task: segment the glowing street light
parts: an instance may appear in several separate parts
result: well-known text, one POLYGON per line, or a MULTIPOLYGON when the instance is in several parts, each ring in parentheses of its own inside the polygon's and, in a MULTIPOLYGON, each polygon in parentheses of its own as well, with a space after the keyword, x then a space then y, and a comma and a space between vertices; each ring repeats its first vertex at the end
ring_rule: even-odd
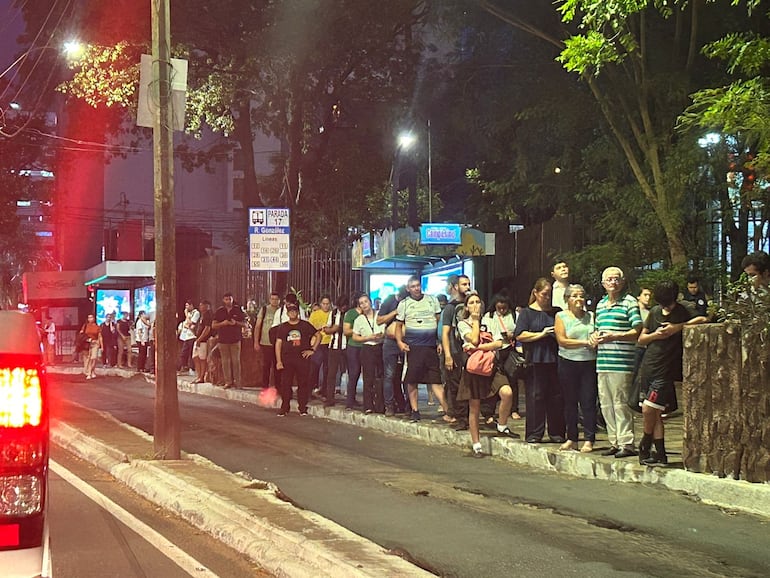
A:
POLYGON ((63 51, 66 57, 71 59, 75 59, 81 57, 85 50, 86 45, 76 40, 71 40, 63 43, 63 51))
POLYGON ((409 132, 404 132, 399 135, 398 140, 398 144, 399 148, 404 150, 408 150, 417 142, 417 137, 413 133, 409 132))

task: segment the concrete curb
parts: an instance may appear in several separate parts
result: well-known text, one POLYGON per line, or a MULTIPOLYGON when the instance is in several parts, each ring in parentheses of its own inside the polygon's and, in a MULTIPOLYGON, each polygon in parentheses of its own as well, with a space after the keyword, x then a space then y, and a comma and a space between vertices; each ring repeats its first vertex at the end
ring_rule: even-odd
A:
POLYGON ((431 574, 386 551, 380 546, 315 513, 300 509, 276 497, 277 488, 271 483, 249 480, 227 471, 199 456, 176 461, 151 461, 135 459, 65 423, 53 422, 52 441, 92 463, 152 502, 171 511, 230 547, 246 555, 268 571, 282 577, 302 577, 427 576, 431 574), (222 495, 235 493, 237 500, 222 495))
MULTIPOLYGON (((532 444, 495 435, 482 430, 482 442, 484 451, 497 458, 535 469, 559 473, 582 478, 628 483, 639 483, 657 486, 686 494, 711 505, 770 518, 770 484, 762 484, 722 478, 684 470, 641 466, 636 461, 603 459, 596 455, 577 452, 561 452, 555 444, 532 444)), ((307 410, 312 416, 421 441, 427 443, 470 448, 470 434, 427 421, 415 423, 400 419, 388 418, 379 414, 366 414, 357 411, 348 412, 338 407, 327 408, 317 405, 310 405, 307 410)), ((177 387, 182 391, 253 404, 267 408, 275 408, 276 404, 263 404, 257 390, 225 389, 209 384, 192 384, 180 379, 177 387)))

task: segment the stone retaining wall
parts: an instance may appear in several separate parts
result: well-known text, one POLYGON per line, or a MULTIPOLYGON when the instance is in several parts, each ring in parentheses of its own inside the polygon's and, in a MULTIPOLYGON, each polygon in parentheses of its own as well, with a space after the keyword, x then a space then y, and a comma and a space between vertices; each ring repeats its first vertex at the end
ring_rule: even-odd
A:
POLYGON ((770 482, 770 374, 767 364, 759 361, 760 348, 768 346, 742 337, 740 324, 707 324, 684 329, 685 346, 683 396, 682 405, 684 409, 683 460, 685 469, 755 482, 770 482))

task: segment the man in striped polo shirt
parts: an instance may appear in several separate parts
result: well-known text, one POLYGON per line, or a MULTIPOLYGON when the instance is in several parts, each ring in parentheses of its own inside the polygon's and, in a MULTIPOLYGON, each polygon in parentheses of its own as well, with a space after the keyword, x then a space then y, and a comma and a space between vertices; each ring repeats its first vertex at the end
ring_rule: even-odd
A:
POLYGON ((627 404, 635 363, 636 341, 643 325, 637 300, 629 294, 625 293, 625 282, 623 271, 617 267, 607 267, 602 274, 602 284, 608 294, 598 303, 596 310, 596 332, 592 337, 593 343, 598 347, 597 360, 598 387, 602 413, 605 419, 610 447, 602 455, 614 455, 617 459, 637 455, 634 446, 633 413, 627 404))

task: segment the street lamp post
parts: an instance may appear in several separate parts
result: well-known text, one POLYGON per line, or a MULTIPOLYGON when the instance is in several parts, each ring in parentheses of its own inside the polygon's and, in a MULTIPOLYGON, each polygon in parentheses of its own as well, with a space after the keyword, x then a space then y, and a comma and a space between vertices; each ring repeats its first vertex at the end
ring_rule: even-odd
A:
MULTIPOLYGON (((432 161, 431 138, 431 123, 429 118, 426 122, 427 165, 428 191, 428 222, 432 223, 433 219, 432 208, 432 161)), ((398 146, 396 152, 397 156, 401 150, 409 150, 417 141, 417 136, 412 132, 404 132, 399 135, 398 140, 398 146)), ((397 202, 397 196, 392 189, 393 199, 393 203, 397 202)), ((416 203, 416 192, 414 192, 415 199, 410 198, 410 202, 416 203)), ((391 177, 391 186, 393 190, 393 181, 391 177)), ((394 211, 394 221, 396 214, 394 211)), ((393 168, 390 173, 393 174, 393 168)))
POLYGON ((429 215, 429 223, 432 223, 433 220, 432 215, 432 165, 431 142, 431 126, 430 119, 427 119, 427 141, 428 163, 428 193, 429 215))

